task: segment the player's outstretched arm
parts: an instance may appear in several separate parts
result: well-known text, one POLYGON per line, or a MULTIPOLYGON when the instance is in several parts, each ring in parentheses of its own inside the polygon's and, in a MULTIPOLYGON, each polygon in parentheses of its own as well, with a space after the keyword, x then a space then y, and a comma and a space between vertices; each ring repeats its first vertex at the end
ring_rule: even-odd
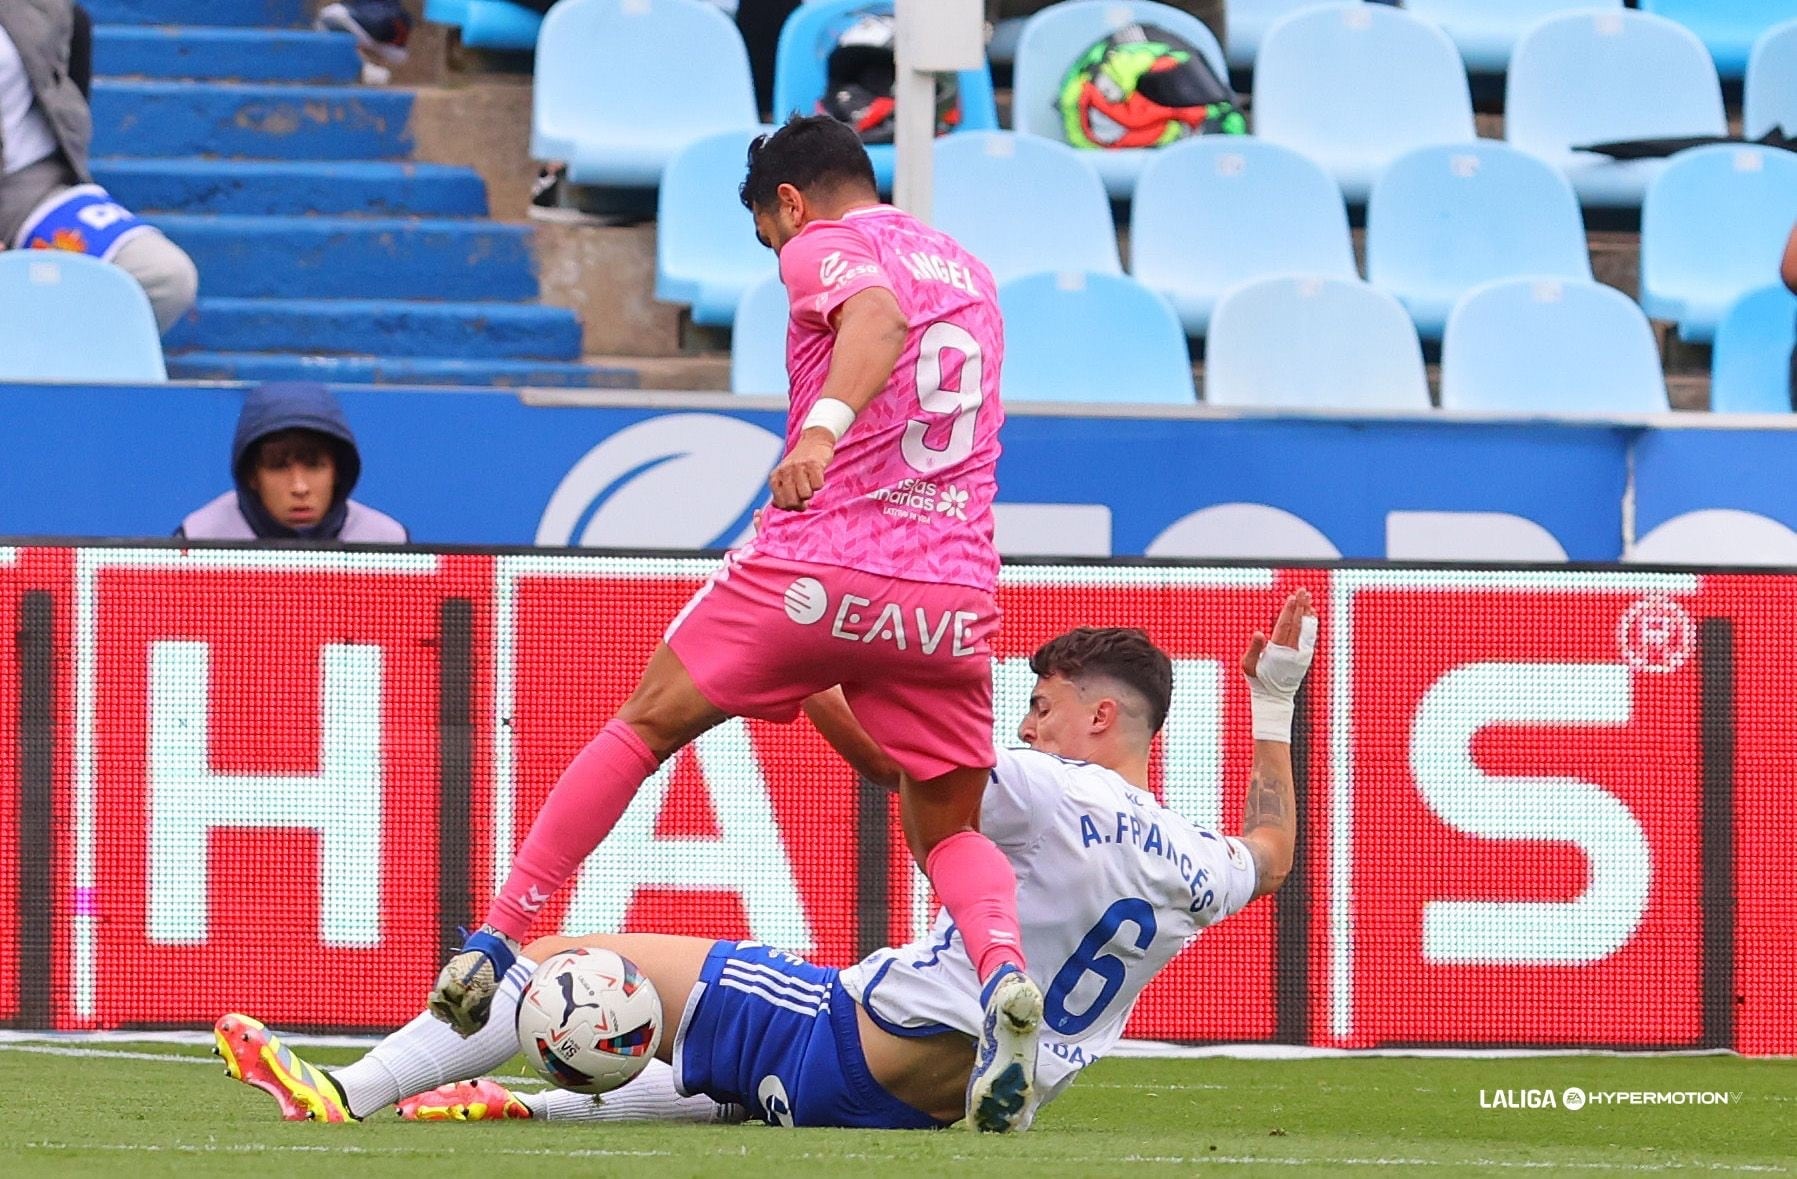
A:
POLYGON ((899 789, 901 772, 897 764, 861 725, 854 715, 840 687, 834 687, 807 699, 802 705, 806 715, 834 750, 861 776, 890 790, 899 789))
POLYGON ((818 400, 807 417, 799 440, 771 473, 770 484, 774 506, 783 510, 801 511, 824 484, 824 474, 838 441, 859 414, 887 386, 903 350, 910 325, 892 292, 884 287, 868 287, 847 299, 832 316, 835 335, 829 370, 818 400))
POLYGON ((1255 898, 1280 888, 1293 863, 1297 834, 1295 791, 1290 746, 1294 699, 1312 660, 1318 623, 1307 590, 1301 588, 1288 597, 1275 624, 1271 639, 1257 631, 1241 664, 1250 686, 1255 748, 1253 772, 1245 804, 1241 837, 1253 857, 1256 869, 1255 898))

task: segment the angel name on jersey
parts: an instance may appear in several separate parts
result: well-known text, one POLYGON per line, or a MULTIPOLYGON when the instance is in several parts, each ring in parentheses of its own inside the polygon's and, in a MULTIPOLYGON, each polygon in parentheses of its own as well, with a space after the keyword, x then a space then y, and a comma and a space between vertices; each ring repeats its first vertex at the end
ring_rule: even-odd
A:
MULTIPOLYGON (((1109 815, 1082 813, 1079 818, 1081 843, 1086 849, 1096 845, 1122 845, 1132 847, 1141 854, 1165 860, 1176 867, 1181 878, 1190 889, 1192 900, 1189 912, 1199 913, 1209 909, 1215 901, 1214 889, 1209 887, 1211 875, 1208 869, 1198 866, 1192 854, 1173 842, 1169 832, 1164 832, 1158 822, 1144 819, 1139 813, 1119 810, 1109 815)), ((1217 838, 1209 832, 1198 831, 1200 837, 1217 838)))

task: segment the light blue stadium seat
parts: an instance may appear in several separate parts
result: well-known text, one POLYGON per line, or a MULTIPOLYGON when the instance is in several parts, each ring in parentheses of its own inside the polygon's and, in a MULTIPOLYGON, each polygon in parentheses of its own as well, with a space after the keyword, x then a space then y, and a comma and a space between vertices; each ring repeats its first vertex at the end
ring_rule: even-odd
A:
MULTIPOLYGON (((1191 14, 1148 0, 1066 0, 1039 10, 1029 18, 1020 35, 1015 58, 1012 118, 1015 130, 1066 144, 1066 133, 1057 102, 1065 76, 1075 61, 1098 41, 1130 23, 1154 24, 1197 47, 1220 78, 1228 78, 1223 51, 1209 28, 1191 14)), ((1157 149, 1086 150, 1080 150, 1102 178, 1105 189, 1115 199, 1128 200, 1140 175, 1157 149)))
POLYGON ((1573 148, 1594 143, 1670 137, 1725 136, 1728 132, 1720 84, 1708 53, 1694 34, 1674 22, 1635 10, 1570 14, 1533 25, 1516 47, 1507 78, 1506 135, 1510 143, 1561 168, 1586 206, 1624 208, 1637 207, 1648 184, 1665 165, 1661 159, 1619 161, 1573 148))
POLYGON ((119 267, 82 255, 64 252, 19 250, 0 253, 0 347, 0 381, 110 382, 131 383, 167 381, 163 355, 153 311, 139 283, 119 267))
POLYGON ((1642 208, 1641 251, 1641 304, 1651 317, 1677 323, 1680 337, 1688 342, 1709 342, 1723 316, 1743 294, 1777 280, 1785 243, 1797 218, 1797 153, 1750 145, 1716 145, 1679 152, 1648 189, 1642 208))
POLYGON ((708 136, 685 145, 669 162, 658 194, 656 299, 690 304, 693 322, 705 326, 729 326, 744 291, 768 275, 777 273, 777 256, 757 240, 752 216, 742 206, 737 192, 745 171, 747 147, 752 139, 771 128, 753 128, 708 136))
POLYGON ((506 0, 464 0, 460 24, 462 45, 472 48, 497 50, 526 51, 534 50, 544 15, 506 0))
MULTIPOLYGON (((813 114, 826 89, 828 58, 842 32, 863 14, 892 14, 894 0, 811 0, 792 11, 782 27, 777 48, 772 106, 777 122, 793 114, 813 114)), ((961 118, 955 130, 997 130, 1000 126, 990 71, 984 65, 956 74, 961 118)), ((891 186, 895 157, 894 147, 889 144, 874 144, 867 149, 883 191, 891 186)))
POLYGON ((933 221, 989 267, 999 283, 1043 269, 1121 273, 1114 224, 1103 186, 1081 151, 1039 137, 1003 132, 967 132, 935 141, 933 221))
POLYGON ((1797 297, 1781 284, 1761 288, 1742 297, 1724 318, 1716 334, 1713 348, 1710 405, 1712 412, 1739 413, 1791 413, 1791 353, 1797 345, 1797 297))
POLYGON ((1314 274, 1353 280, 1358 278, 1346 208, 1334 179, 1317 164, 1289 148, 1245 137, 1199 137, 1163 149, 1142 175, 1131 210, 1131 274, 1170 302, 1190 336, 1204 336, 1215 302, 1224 291, 1249 280, 1283 274, 1314 274))
POLYGON ((1470 72, 1480 74, 1501 74, 1506 71, 1513 48, 1523 32, 1538 20, 1572 11, 1624 8, 1623 0, 1406 0, 1404 7, 1413 14, 1441 25, 1455 41, 1470 72))
POLYGON ((1422 349, 1409 317, 1395 298, 1355 280, 1286 275, 1245 284, 1223 295, 1212 317, 1205 358, 1205 400, 1212 405, 1227 406, 1368 411, 1427 410, 1430 405, 1422 349))
POLYGON ((460 27, 465 21, 468 7, 471 0, 426 0, 423 11, 425 18, 429 21, 454 27, 460 27))
POLYGON ((718 7, 703 0, 561 0, 545 17, 537 44, 531 153, 538 159, 567 161, 570 182, 626 188, 656 188, 667 162, 684 144, 713 133, 753 126, 759 122, 746 52, 734 24, 718 7), (671 84, 667 72, 676 61, 679 66, 678 84, 671 84))
POLYGON ((1004 402, 1039 401, 1120 404, 1192 405, 1197 400, 1185 335, 1171 308, 1155 292, 1125 276, 1099 273, 1061 272, 1026 275, 1003 284, 998 292, 1007 335, 1001 394, 1004 402))
POLYGON ((786 395, 789 387, 786 366, 786 345, 789 320, 789 301, 787 292, 778 275, 774 274, 760 280, 748 289, 737 304, 731 342, 731 390, 736 393, 786 395))
POLYGON ((1366 247, 1369 283, 1398 297, 1410 312, 1424 340, 1439 340, 1452 306, 1466 290, 1486 282, 1523 274, 1588 280, 1593 277, 1578 200, 1567 180, 1549 164, 1500 142, 1485 140, 1470 144, 1419 149, 1393 162, 1374 184, 1367 211, 1366 247))
POLYGON ((1754 46, 1747 69, 1744 88, 1743 120, 1745 136, 1757 140, 1775 128, 1783 128, 1787 134, 1797 136, 1797 18, 1770 28, 1754 46))
POLYGON ((1277 21, 1294 12, 1326 4, 1360 3, 1360 0, 1227 0, 1226 13, 1227 60, 1231 69, 1244 71, 1252 68, 1267 30, 1277 21))
POLYGON ((1441 28, 1394 8, 1374 3, 1308 9, 1284 18, 1268 31, 1256 63, 1253 113, 1255 134, 1306 153, 1334 174, 1350 204, 1364 203, 1374 178, 1392 160, 1416 147, 1473 141, 1475 132, 1468 78, 1456 48, 1441 28))
POLYGON ((1442 409, 1540 414, 1637 414, 1667 412, 1669 405, 1657 348, 1650 324, 1638 306, 1620 291, 1596 283, 1545 278, 1512 278, 1486 284, 1469 291, 1450 313, 1442 350, 1442 409))
POLYGON ((1754 43, 1767 29, 1793 15, 1791 0, 1640 0, 1639 7, 1644 11, 1664 16, 1685 25, 1699 36, 1713 57, 1723 78, 1738 79, 1744 75, 1754 43))

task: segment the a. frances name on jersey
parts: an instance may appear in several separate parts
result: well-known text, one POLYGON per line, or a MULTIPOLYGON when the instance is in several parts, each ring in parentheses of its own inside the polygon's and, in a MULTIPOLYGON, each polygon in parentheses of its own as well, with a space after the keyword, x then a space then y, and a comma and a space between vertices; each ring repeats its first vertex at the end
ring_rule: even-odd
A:
POLYGON ((1210 871, 1198 865, 1190 853, 1172 841, 1170 832, 1164 832, 1157 821, 1143 819, 1140 814, 1127 811, 1114 811, 1114 828, 1107 815, 1103 828, 1091 813, 1082 813, 1079 818, 1081 845, 1088 848, 1098 845, 1114 845, 1130 847, 1142 854, 1162 859, 1176 866, 1192 897, 1190 912, 1198 914, 1211 908, 1215 900, 1215 891, 1210 886, 1210 871))

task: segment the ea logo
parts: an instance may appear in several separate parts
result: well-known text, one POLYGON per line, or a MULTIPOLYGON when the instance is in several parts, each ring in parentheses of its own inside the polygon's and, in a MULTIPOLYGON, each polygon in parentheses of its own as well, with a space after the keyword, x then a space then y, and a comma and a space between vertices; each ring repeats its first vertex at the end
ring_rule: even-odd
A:
POLYGON ((565 474, 545 507, 536 532, 535 544, 665 549, 724 547, 746 537, 751 531, 750 512, 765 491, 766 476, 783 451, 783 439, 754 423, 722 414, 687 413, 658 416, 619 431, 592 448, 565 474))
POLYGON ((1575 1111, 1582 1109, 1587 1104, 1587 1095, 1583 1089, 1575 1086, 1566 1088, 1562 1095, 1562 1104, 1565 1109, 1575 1111))
POLYGON ((1676 672, 1687 662, 1695 644, 1695 626, 1690 616, 1678 602, 1665 596, 1656 595, 1643 598, 1629 607, 1618 621, 1617 639, 1621 655, 1629 666, 1640 672, 1664 674, 1676 672))
POLYGON ((815 578, 805 577, 795 580, 786 590, 784 596, 784 606, 787 616, 795 623, 802 625, 812 625, 822 618, 828 607, 828 596, 822 583, 815 578))
POLYGON ((762 1079, 757 1091, 757 1100, 763 1110, 768 1123, 791 1128, 794 1124, 792 1108, 784 1085, 778 1076, 770 1074, 762 1079))

